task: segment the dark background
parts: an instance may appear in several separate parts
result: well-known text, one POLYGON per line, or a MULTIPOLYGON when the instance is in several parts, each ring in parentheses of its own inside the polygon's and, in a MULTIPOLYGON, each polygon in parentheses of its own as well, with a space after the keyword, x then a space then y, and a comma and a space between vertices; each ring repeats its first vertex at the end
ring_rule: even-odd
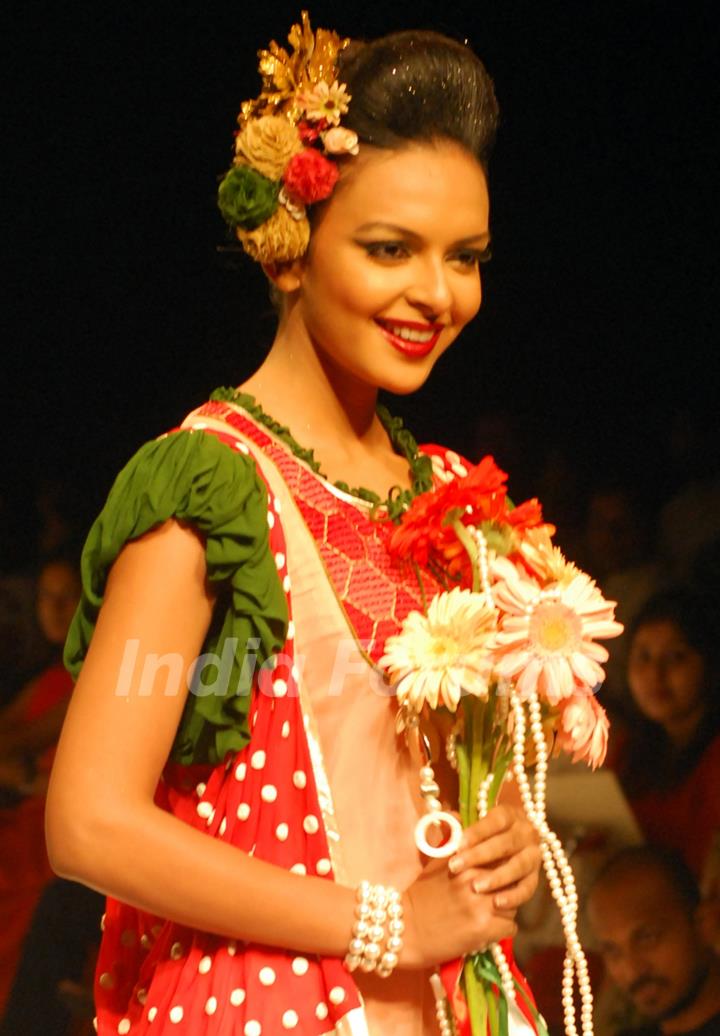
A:
MULTIPOLYGON (((367 37, 410 26, 434 28, 470 41, 493 75, 503 117, 491 173, 495 259, 485 271, 484 309, 418 396, 390 402, 423 440, 435 439, 472 453, 490 445, 503 463, 519 462, 520 493, 537 491, 532 472, 555 447, 585 480, 620 478, 659 504, 682 478, 678 463, 707 471, 717 466, 718 237, 717 186, 718 17, 712 4, 648 2, 608 3, 416 2, 331 4, 321 0, 311 8, 312 23, 367 37), (500 425, 499 442, 477 433, 480 416, 491 414, 500 425), (696 445, 689 451, 670 450, 679 428, 696 445), (502 430, 512 427, 515 445, 503 456, 502 430)), ((272 338, 274 321, 260 270, 243 257, 234 268, 216 252, 226 235, 213 201, 218 177, 228 165, 238 104, 259 91, 254 52, 273 36, 282 42, 300 6, 279 2, 97 3, 11 5, 5 37, 10 123, 5 130, 2 178, 5 201, 6 288, 3 483, 6 509, 23 510, 38 480, 62 476, 68 497, 87 514, 99 505, 116 471, 141 442, 174 425, 217 384, 238 384, 258 363, 272 338)))

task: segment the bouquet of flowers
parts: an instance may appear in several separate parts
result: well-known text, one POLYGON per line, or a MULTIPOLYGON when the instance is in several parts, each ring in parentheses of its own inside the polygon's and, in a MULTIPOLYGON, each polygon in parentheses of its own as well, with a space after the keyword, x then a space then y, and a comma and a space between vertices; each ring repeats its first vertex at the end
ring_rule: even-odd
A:
MULTIPOLYGON (((412 726, 426 710, 444 710, 455 717, 446 745, 449 762, 458 770, 459 812, 463 828, 472 824, 494 804, 509 770, 517 782, 525 811, 539 834, 543 861, 552 893, 560 909, 567 945, 563 983, 566 1033, 576 1036, 574 982, 579 986, 582 1033, 592 1034, 592 997, 585 958, 576 933, 577 898, 573 876, 559 840, 549 828, 545 816, 545 784, 550 746, 596 768, 604 761, 609 722, 595 695, 605 675, 601 666, 609 655, 596 639, 618 636, 623 628, 614 618, 614 602, 607 602, 592 579, 567 560, 552 541, 554 527, 543 522, 540 504, 534 499, 515 507, 507 497, 506 476, 489 456, 470 469, 456 455, 437 452, 431 457, 439 485, 415 498, 389 537, 390 553, 415 565, 422 585, 421 569, 431 572, 444 589, 428 602, 425 614, 414 612, 407 617, 399 634, 388 639, 381 663, 397 692, 400 726, 412 726), (536 768, 532 785, 525 765, 530 758, 536 768)), ((518 1007, 543 1032, 543 1026, 516 970, 508 962, 508 949, 495 945, 466 959, 461 980, 466 1018, 454 1017, 471 1036, 492 1036, 508 1032, 508 1012, 518 1007)), ((436 819, 456 822, 452 814, 442 813, 430 765, 423 775, 429 809, 436 819)), ((453 1033, 454 1022, 439 1015, 442 1032, 453 1033)))

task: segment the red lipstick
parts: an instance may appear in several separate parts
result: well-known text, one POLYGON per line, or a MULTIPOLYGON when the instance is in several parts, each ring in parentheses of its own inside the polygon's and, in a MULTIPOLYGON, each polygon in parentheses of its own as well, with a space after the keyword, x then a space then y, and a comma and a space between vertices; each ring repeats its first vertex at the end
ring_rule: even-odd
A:
POLYGON ((444 325, 432 324, 408 321, 394 321, 386 323, 380 319, 376 319, 377 324, 390 344, 405 355, 414 358, 421 358, 429 354, 434 349, 444 325), (404 329, 414 332, 422 332, 432 335, 421 340, 412 340, 405 338, 394 332, 393 328, 404 329))

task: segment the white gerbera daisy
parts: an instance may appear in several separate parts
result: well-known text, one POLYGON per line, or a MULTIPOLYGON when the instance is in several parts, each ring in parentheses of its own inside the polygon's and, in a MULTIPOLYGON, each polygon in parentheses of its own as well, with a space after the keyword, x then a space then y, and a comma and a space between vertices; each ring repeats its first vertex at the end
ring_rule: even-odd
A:
POLYGON ((463 692, 486 699, 492 667, 488 646, 496 626, 496 613, 483 596, 465 589, 456 588, 439 594, 431 601, 427 616, 415 611, 407 616, 399 634, 388 638, 380 665, 386 667, 389 679, 395 685, 398 702, 419 714, 426 702, 433 710, 442 704, 454 713, 463 692))

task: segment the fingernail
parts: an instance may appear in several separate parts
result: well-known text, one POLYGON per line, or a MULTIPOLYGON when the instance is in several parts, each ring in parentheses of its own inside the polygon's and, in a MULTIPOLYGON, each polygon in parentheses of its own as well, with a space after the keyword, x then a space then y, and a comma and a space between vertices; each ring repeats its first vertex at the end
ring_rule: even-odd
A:
POLYGON ((499 909, 503 909, 506 905, 507 902, 504 896, 499 895, 494 898, 494 906, 499 909))
POLYGON ((474 892, 479 893, 484 892, 488 889, 489 883, 488 878, 478 878, 473 883, 473 888, 474 892))
POLYGON ((448 868, 452 873, 456 873, 462 869, 464 865, 464 860, 459 856, 455 856, 450 859, 448 864, 448 868))

